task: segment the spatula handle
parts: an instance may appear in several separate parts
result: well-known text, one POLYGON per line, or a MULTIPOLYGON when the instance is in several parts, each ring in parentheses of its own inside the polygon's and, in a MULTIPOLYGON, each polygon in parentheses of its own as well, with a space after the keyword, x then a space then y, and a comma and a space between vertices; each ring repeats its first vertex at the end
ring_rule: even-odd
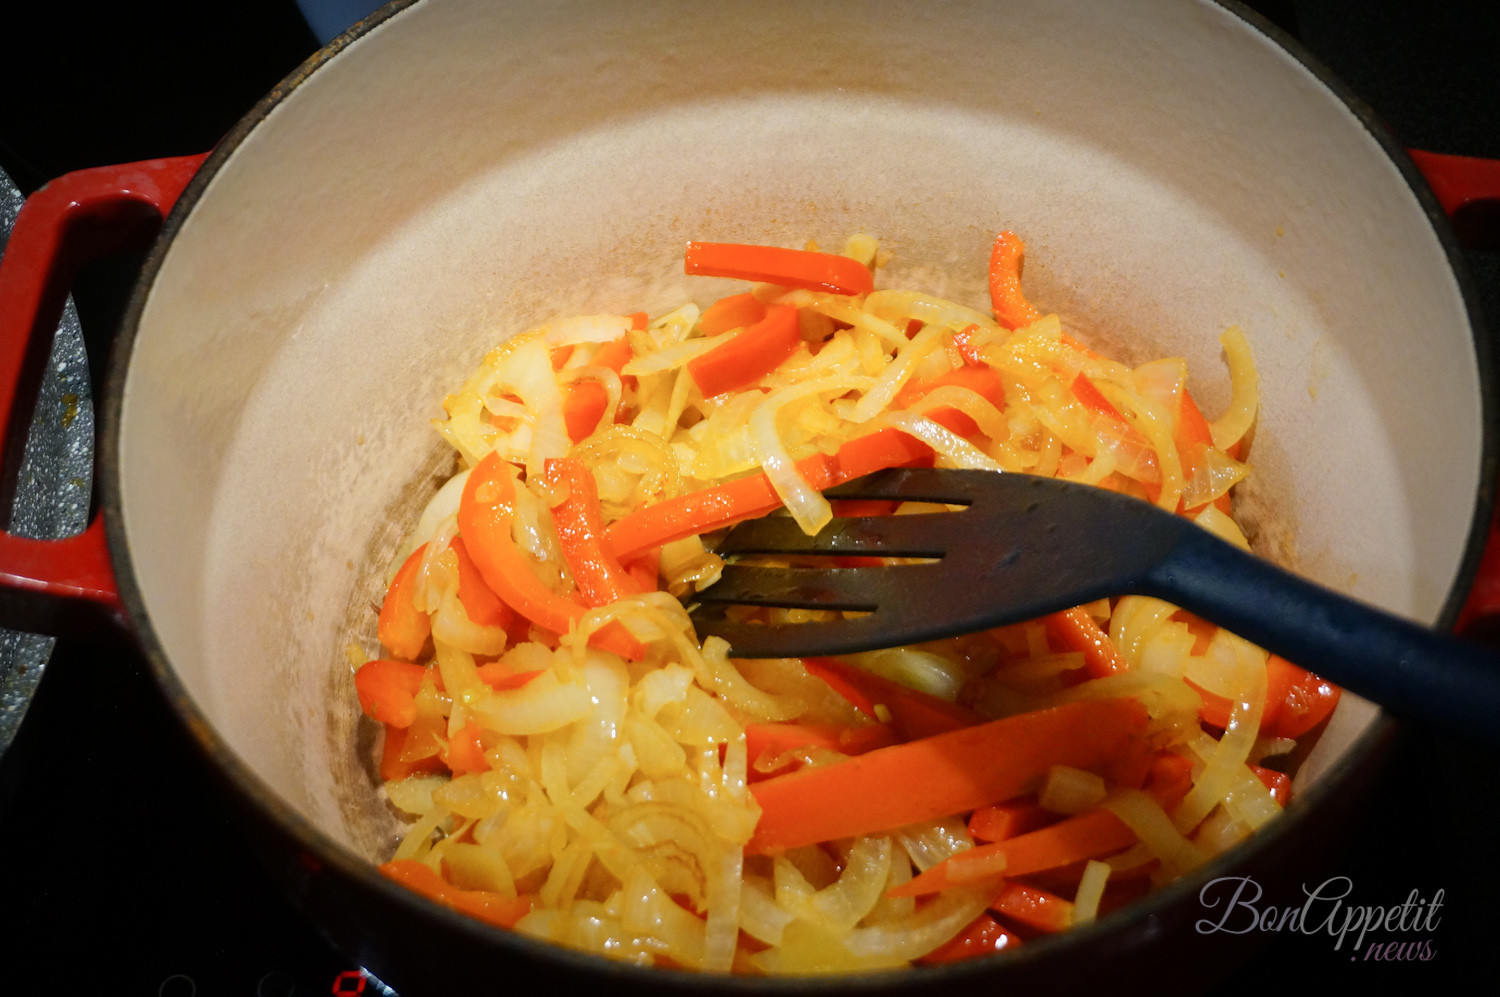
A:
POLYGON ((1199 615, 1362 696, 1411 719, 1432 724, 1489 746, 1500 744, 1500 655, 1486 648, 1441 633, 1326 589, 1229 545, 1194 527, 1151 575, 1145 588, 1152 594, 1199 615))

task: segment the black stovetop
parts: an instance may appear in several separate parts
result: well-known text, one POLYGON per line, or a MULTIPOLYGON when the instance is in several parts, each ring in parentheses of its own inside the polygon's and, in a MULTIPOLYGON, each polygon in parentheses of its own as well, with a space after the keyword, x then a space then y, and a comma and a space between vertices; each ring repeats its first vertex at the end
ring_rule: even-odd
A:
MULTIPOLYGON (((0 968, 20 993, 283 996, 381 992, 327 944, 263 875, 146 671, 128 648, 107 649, 62 640, 46 670, 31 711, 0 767, 0 884, 8 924, 0 934, 0 968)), ((103 6, 84 0, 15 3, 0 18, 8 43, 0 60, 0 165, 25 192, 70 169, 207 150, 260 97, 318 47, 291 0, 219 5, 162 0, 103 6)), ((1407 962, 1355 961, 1324 939, 1277 933, 1225 992, 1312 992, 1326 987, 1445 989, 1473 970, 1484 974, 1500 866, 1492 851, 1500 815, 1500 763, 1425 730, 1406 730, 1348 855, 1326 874, 1349 876, 1364 903, 1401 904, 1414 889, 1427 899, 1443 890, 1445 907, 1429 938, 1435 959, 1407 962)), ((1266 1, 1253 5, 1293 31, 1409 144, 1437 151, 1500 157, 1500 17, 1488 0, 1422 3, 1381 0, 1266 1)), ((103 266, 86 275, 76 294, 85 333, 92 341, 107 337, 130 275, 120 266, 103 266)), ((1500 252, 1473 252, 1468 257, 1494 328, 1500 329, 1500 252)))

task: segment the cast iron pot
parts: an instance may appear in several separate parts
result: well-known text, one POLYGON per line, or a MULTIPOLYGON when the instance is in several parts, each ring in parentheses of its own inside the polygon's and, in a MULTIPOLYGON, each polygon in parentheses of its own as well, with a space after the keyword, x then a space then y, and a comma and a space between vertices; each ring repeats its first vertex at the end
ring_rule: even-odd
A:
MULTIPOLYGON (((68 543, 2 539, 5 621, 62 630, 102 617, 127 625, 279 880, 339 947, 405 995, 562 981, 636 990, 801 991, 807 982, 713 978, 615 965, 488 928, 398 889, 373 871, 391 836, 342 649, 370 629, 379 572, 446 461, 427 423, 441 397, 497 340, 561 313, 662 309, 719 295, 723 286, 680 276, 687 239, 836 245, 856 230, 876 235, 895 256, 879 279, 981 304, 987 242, 1005 227, 1028 240, 1027 295, 1082 336, 1127 359, 1183 355, 1210 414, 1228 400, 1217 336, 1230 323, 1246 328, 1262 377, 1262 413, 1239 509, 1267 554, 1324 583, 1425 622, 1453 625, 1480 560, 1495 482, 1493 361, 1438 204, 1405 154, 1329 80, 1240 9, 1194 0, 690 4, 685 0, 505 5, 468 0, 394 4, 333 44, 260 104, 209 156, 134 165, 97 197, 87 176, 64 178, 32 199, 64 219, 56 231, 18 225, 0 288, 10 361, 0 412, 26 396, 24 327, 43 326, 66 280, 35 262, 179 198, 151 252, 122 330, 104 401, 102 520, 68 543)), ((1232 874, 1291 891, 1340 833, 1343 802, 1370 779, 1392 727, 1371 705, 1347 695, 1300 772, 1290 811, 1242 847, 1147 900, 1066 935, 951 969, 817 981, 823 991, 896 992, 1003 985, 1192 992, 1226 973, 1250 938, 1197 932, 1204 884, 1232 874)))

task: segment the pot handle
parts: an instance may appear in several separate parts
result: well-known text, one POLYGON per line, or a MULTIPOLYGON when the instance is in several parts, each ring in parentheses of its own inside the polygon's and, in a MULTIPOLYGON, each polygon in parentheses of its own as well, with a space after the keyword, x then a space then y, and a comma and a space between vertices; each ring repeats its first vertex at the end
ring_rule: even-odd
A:
MULTIPOLYGON (((82 170, 64 175, 34 192, 17 214, 0 267, 0 509, 9 510, 41 379, 67 296, 79 268, 87 262, 148 246, 175 202, 208 154, 202 154, 82 170)), ((64 539, 31 539, 0 531, 0 625, 54 635, 99 622, 123 623, 125 617, 109 555, 102 514, 95 509, 84 532, 64 539)))
MULTIPOLYGON (((1500 160, 1434 153, 1416 149, 1407 149, 1409 155, 1432 189, 1444 211, 1452 219, 1461 243, 1467 248, 1500 248, 1500 160), (1474 210, 1482 205, 1487 211, 1474 210)), ((1492 511, 1489 529, 1475 579, 1455 626, 1460 633, 1492 643, 1500 643, 1500 506, 1492 511)), ((1491 320, 1500 324, 1500 315, 1491 320)))
POLYGON ((1467 249, 1500 249, 1500 160, 1436 153, 1408 148, 1408 154, 1431 188, 1444 212, 1449 216, 1461 244, 1467 249))

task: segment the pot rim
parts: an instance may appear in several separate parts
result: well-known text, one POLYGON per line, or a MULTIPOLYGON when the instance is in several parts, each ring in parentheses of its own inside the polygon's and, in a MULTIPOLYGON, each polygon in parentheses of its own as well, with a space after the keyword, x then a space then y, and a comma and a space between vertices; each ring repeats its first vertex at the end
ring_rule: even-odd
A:
MULTIPOLYGON (((393 0, 319 50, 258 101, 215 147, 174 206, 143 263, 115 338, 98 407, 100 415, 100 504, 120 593, 135 639, 161 692, 221 782, 272 819, 302 851, 337 873, 395 900, 413 915, 438 918, 445 927, 564 970, 620 975, 663 989, 697 989, 705 985, 733 992, 799 992, 832 990, 870 993, 900 990, 915 983, 909 970, 843 974, 833 977, 758 977, 666 971, 609 961, 478 922, 409 891, 380 874, 373 864, 333 839, 288 804, 220 738, 175 671, 148 615, 124 536, 120 439, 123 399, 129 364, 144 308, 169 247, 216 174, 260 124, 293 91, 347 47, 420 0, 393 0)), ((1500 461, 1500 410, 1494 340, 1485 322, 1477 290, 1450 222, 1414 162, 1372 109, 1292 36, 1237 0, 1199 0, 1226 10, 1290 55, 1349 109, 1396 167, 1421 206, 1455 277, 1472 333, 1480 383, 1482 435, 1478 484, 1465 552, 1436 623, 1447 629, 1455 623, 1476 576, 1494 508, 1500 461)), ((1206 884, 1277 851, 1362 773, 1381 763, 1393 746, 1401 725, 1382 710, 1354 743, 1282 815, 1246 841, 1189 874, 1089 924, 1031 942, 1015 952, 920 970, 923 986, 952 984, 1034 963, 1129 934, 1132 928, 1152 922, 1164 911, 1186 902, 1206 884)))

